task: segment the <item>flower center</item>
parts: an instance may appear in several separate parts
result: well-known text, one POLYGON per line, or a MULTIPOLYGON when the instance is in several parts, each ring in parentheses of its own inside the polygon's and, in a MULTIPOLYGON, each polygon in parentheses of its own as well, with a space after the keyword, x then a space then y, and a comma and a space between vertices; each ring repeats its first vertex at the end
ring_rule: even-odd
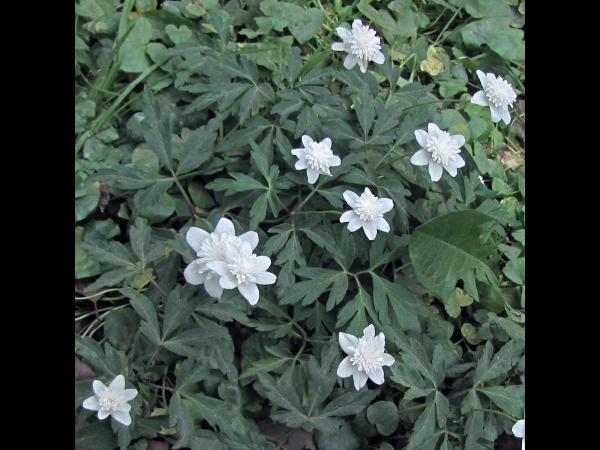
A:
POLYGON ((352 30, 351 50, 354 55, 361 59, 373 60, 377 52, 381 47, 379 44, 379 39, 375 35, 375 31, 366 26, 362 26, 352 30))
POLYGON ((491 103, 495 106, 504 109, 511 107, 516 98, 516 94, 508 82, 500 77, 488 81, 487 87, 485 89, 485 94, 489 101, 491 103))
POLYGON ((211 233, 210 238, 205 240, 202 244, 200 250, 197 255, 201 263, 205 263, 211 261, 226 261, 227 259, 223 242, 227 241, 237 246, 239 239, 235 236, 224 234, 220 236, 214 233, 211 233))
POLYGON ((357 344, 354 355, 351 359, 352 364, 358 366, 359 372, 364 370, 367 374, 381 366, 380 361, 380 354, 374 342, 370 340, 366 340, 363 338, 359 338, 358 346, 357 344))
POLYGON ((365 192, 358 199, 353 209, 354 209, 355 213, 359 215, 360 219, 364 221, 371 221, 383 216, 377 201, 377 197, 369 193, 365 192))
POLYGON ((327 169, 330 165, 330 159, 333 154, 332 150, 328 148, 324 144, 313 142, 309 146, 306 150, 306 154, 305 159, 307 163, 311 169, 327 169))
POLYGON ((236 276, 238 284, 249 282, 253 283, 256 282, 256 266, 255 261, 256 255, 254 254, 250 255, 242 254, 233 260, 235 261, 227 265, 231 273, 236 276))
POLYGON ((455 143, 453 142, 449 133, 441 130, 437 135, 429 137, 426 144, 427 150, 432 153, 432 158, 434 161, 443 165, 448 165, 451 161, 455 163, 458 159, 456 155, 459 151, 455 143))
POLYGON ((102 410, 116 411, 119 407, 119 399, 112 393, 107 393, 107 395, 101 398, 99 398, 99 404, 102 410))

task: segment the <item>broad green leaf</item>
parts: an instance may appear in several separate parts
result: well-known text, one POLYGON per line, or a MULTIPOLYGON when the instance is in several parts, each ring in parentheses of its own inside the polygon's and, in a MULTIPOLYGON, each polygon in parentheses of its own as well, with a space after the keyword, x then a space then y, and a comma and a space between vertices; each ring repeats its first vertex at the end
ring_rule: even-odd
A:
POLYGON ((413 433, 410 437, 408 449, 414 449, 419 448, 419 445, 434 432, 436 418, 435 413, 435 403, 430 403, 421 414, 415 423, 413 429, 413 433))
POLYGON ((294 285, 294 292, 283 298, 281 304, 291 304, 296 303, 302 299, 302 305, 310 305, 333 284, 335 285, 331 290, 327 304, 327 310, 330 310, 344 298, 348 285, 348 277, 346 273, 322 268, 312 268, 306 267, 295 270, 296 274, 308 279, 311 281, 302 281, 294 285))
POLYGON ((182 288, 180 284, 176 286, 174 290, 169 293, 164 312, 163 331, 162 339, 166 340, 177 327, 184 323, 195 309, 199 302, 197 298, 190 298, 195 288, 191 285, 187 284, 182 288))
POLYGON ((394 432, 398 425, 399 421, 398 410, 395 404, 389 401, 378 401, 369 406, 367 410, 367 417, 370 423, 375 425, 379 433, 384 436, 389 436, 394 432))
POLYGON ((76 334, 75 337, 75 345, 78 351, 87 361, 90 364, 103 374, 114 377, 118 374, 113 371, 107 362, 103 351, 98 342, 87 336, 83 337, 76 334))
POLYGON ((335 373, 337 368, 337 361, 339 353, 337 346, 330 345, 327 349, 322 351, 321 358, 321 364, 319 365, 315 357, 310 354, 308 365, 308 373, 310 381, 308 384, 308 416, 314 415, 316 407, 322 403, 330 394, 335 384, 337 378, 335 373))
POLYGON ((302 425, 308 419, 304 412, 302 405, 295 391, 286 383, 275 379, 269 375, 264 373, 257 374, 259 380, 266 390, 266 395, 272 403, 285 409, 288 412, 279 412, 271 414, 271 418, 284 423, 291 428, 296 428, 302 425))
POLYGON ((181 365, 177 374, 176 386, 178 390, 184 390, 185 388, 209 377, 210 369, 203 365, 201 361, 196 361, 192 358, 187 358, 181 365))
POLYGON ((188 357, 198 357, 201 347, 208 345, 218 345, 216 341, 222 338, 224 333, 219 329, 214 329, 211 333, 207 333, 205 330, 198 328, 194 328, 184 331, 162 343, 166 348, 175 353, 188 357))
POLYGON ((118 291, 125 296, 129 297, 131 305, 143 320, 141 330, 155 345, 160 345, 161 341, 160 337, 161 335, 158 319, 155 308, 151 301, 144 295, 131 288, 123 288, 118 291))
POLYGON ((447 312, 451 317, 455 318, 459 317, 461 311, 461 307, 467 306, 473 303, 473 298, 467 293, 463 290, 459 288, 455 288, 453 292, 450 296, 447 303, 445 304, 445 308, 447 312))
POLYGON ((214 150, 214 146, 213 144, 217 137, 216 133, 209 131, 204 125, 195 130, 187 139, 184 145, 182 153, 180 157, 179 166, 177 170, 177 176, 179 176, 191 172, 199 167, 213 156, 214 150))
POLYGON ((454 289, 458 280, 463 280, 465 289, 474 299, 479 300, 475 279, 488 283, 497 284, 497 279, 487 258, 495 254, 495 249, 480 244, 479 237, 495 220, 489 215, 474 210, 462 210, 448 213, 438 217, 416 228, 409 243, 409 253, 418 276, 423 285, 446 303, 454 289))
POLYGON ((493 386, 485 388, 479 388, 478 391, 483 393, 493 401, 496 405, 515 417, 523 417, 525 389, 524 385, 511 385, 509 386, 493 386))
POLYGON ((169 114, 163 114, 160 101, 154 97, 146 84, 143 95, 144 103, 144 107, 143 111, 145 117, 142 123, 142 132, 149 146, 156 154, 169 171, 173 172, 172 157, 171 123, 169 114))
POLYGON ((396 317, 403 330, 411 330, 420 331, 421 327, 415 310, 412 304, 415 300, 409 290, 398 284, 393 283, 379 276, 372 272, 371 274, 373 281, 373 300, 375 309, 379 315, 379 319, 383 322, 388 321, 388 304, 388 299, 396 317))
POLYGON ((521 354, 524 348, 524 341, 520 340, 510 340, 497 352, 493 359, 491 359, 493 348, 490 341, 487 340, 483 354, 479 360, 477 366, 473 380, 474 386, 477 386, 484 382, 497 377, 507 372, 512 366, 512 362, 513 358, 521 354))
POLYGON ((172 448, 181 448, 187 444, 194 434, 194 426, 193 419, 186 403, 182 401, 179 392, 175 392, 172 396, 169 405, 169 426, 172 427, 176 426, 180 436, 178 443, 172 448))

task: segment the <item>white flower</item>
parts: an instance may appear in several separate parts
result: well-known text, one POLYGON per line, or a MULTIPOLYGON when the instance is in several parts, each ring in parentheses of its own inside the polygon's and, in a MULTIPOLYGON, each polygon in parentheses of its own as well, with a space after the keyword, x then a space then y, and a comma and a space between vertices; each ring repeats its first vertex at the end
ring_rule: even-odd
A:
POLYGON ((457 173, 457 169, 464 166, 465 162, 459 154, 460 152, 459 148, 465 144, 465 137, 459 134, 451 135, 445 131, 440 130, 436 124, 430 123, 428 126, 428 132, 421 129, 415 131, 416 141, 423 147, 413 155, 410 160, 412 164, 420 166, 425 165, 429 165, 429 171, 432 181, 437 181, 441 178, 444 168, 453 178, 457 173))
POLYGON ((332 142, 330 138, 326 138, 320 142, 316 142, 310 137, 305 134, 302 138, 302 142, 305 148, 294 149, 290 152, 299 158, 295 165, 295 170, 307 169, 308 183, 313 184, 317 181, 319 174, 331 175, 329 168, 341 165, 340 157, 333 155, 331 148, 332 142))
POLYGON ((348 190, 343 193, 344 198, 352 210, 344 212, 340 218, 340 223, 349 222, 348 227, 349 232, 353 232, 363 227, 365 234, 369 240, 375 240, 377 233, 377 229, 388 233, 390 229, 389 225, 383 217, 383 214, 389 211, 393 208, 393 200, 386 198, 378 198, 372 194, 366 186, 363 193, 360 197, 353 192, 348 190))
POLYGON ((367 69, 367 64, 370 60, 381 65, 384 61, 385 57, 380 51, 380 38, 376 36, 375 30, 362 25, 362 21, 358 19, 354 19, 351 31, 341 26, 336 29, 338 35, 342 38, 343 42, 337 42, 332 44, 332 50, 345 51, 348 53, 343 63, 345 68, 349 70, 353 68, 358 62, 361 72, 365 73, 367 69))
POLYGON ((364 386, 368 378, 380 386, 384 381, 384 374, 382 366, 390 366, 396 361, 393 357, 385 352, 385 337, 382 332, 375 336, 375 330, 373 325, 370 325, 363 330, 363 337, 359 338, 352 335, 341 332, 339 334, 339 343, 343 350, 348 356, 344 358, 338 367, 337 371, 337 375, 343 378, 353 376, 355 388, 358 390, 364 386))
POLYGON ((213 297, 217 298, 221 298, 223 289, 219 283, 219 275, 207 267, 207 263, 211 261, 227 261, 224 245, 225 241, 233 244, 236 248, 240 248, 243 242, 248 242, 252 250, 256 247, 259 241, 258 234, 253 230, 236 237, 233 223, 229 220, 225 218, 221 218, 212 234, 196 227, 191 227, 186 235, 186 239, 189 244, 197 254, 198 258, 188 265, 184 271, 184 275, 187 282, 194 285, 204 284, 207 293, 213 297))
POLYGON ((479 69, 476 72, 484 89, 475 93, 470 102, 482 106, 490 106, 492 121, 496 123, 502 120, 508 125, 510 122, 510 114, 508 108, 511 107, 517 96, 514 90, 510 84, 500 76, 497 77, 490 73, 486 74, 479 69))
POLYGON ((523 419, 518 421, 513 425, 512 429, 513 435, 517 437, 523 439, 522 444, 522 450, 525 450, 525 419, 523 419))
POLYGON ((98 411, 97 415, 100 420, 104 419, 110 415, 119 422, 127 426, 131 424, 131 418, 129 413, 131 406, 127 402, 135 398, 139 392, 135 389, 125 389, 125 381, 123 375, 118 375, 109 385, 108 387, 98 380, 93 381, 93 389, 95 394, 84 401, 82 405, 86 409, 98 411))
POLYGON ((207 263, 207 267, 211 270, 215 272, 220 276, 219 281, 221 288, 228 289, 238 288, 239 292, 244 296, 251 305, 255 305, 258 301, 259 297, 259 292, 257 284, 274 284, 277 278, 274 274, 265 271, 271 264, 270 258, 263 256, 258 256, 252 253, 253 248, 248 242, 244 241, 239 248, 230 242, 225 241, 224 244, 226 256, 226 261, 211 261, 207 263))

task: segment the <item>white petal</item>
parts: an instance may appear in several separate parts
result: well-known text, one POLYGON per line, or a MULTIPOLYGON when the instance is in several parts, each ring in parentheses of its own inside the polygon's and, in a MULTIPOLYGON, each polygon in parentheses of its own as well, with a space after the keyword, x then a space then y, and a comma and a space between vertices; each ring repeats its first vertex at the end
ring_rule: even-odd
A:
POLYGON ((230 274, 229 268, 227 263, 223 261, 210 261, 206 263, 207 268, 208 268, 216 273, 221 276, 225 276, 230 274))
POLYGON ((360 29, 362 27, 362 23, 361 19, 354 19, 353 21, 352 28, 355 29, 360 29))
POLYGON ((358 345, 359 339, 351 334, 340 332, 339 335, 339 343, 342 349, 346 354, 350 355, 354 355, 354 348, 358 345))
POLYGON ((366 235, 369 240, 374 240, 376 237, 377 233, 377 229, 374 222, 370 221, 365 221, 362 226, 366 235))
POLYGON ((306 149, 302 148, 298 148, 300 149, 295 149, 291 150, 291 153, 296 156, 300 158, 300 159, 304 159, 306 155, 306 149))
POLYGON ((331 47, 333 49, 331 50, 340 51, 345 51, 346 49, 345 45, 342 43, 338 42, 334 42, 331 47))
POLYGON ((222 295, 223 289, 219 282, 220 277, 212 277, 206 279, 204 285, 206 291, 211 297, 220 299, 222 295))
POLYGON ((354 381, 354 385, 357 391, 365 385, 368 378, 367 374, 363 371, 357 371, 359 370, 355 371, 353 375, 354 381))
POLYGON ((471 103, 476 104, 482 106, 489 106, 489 102, 483 90, 479 90, 481 91, 476 92, 471 99, 471 103))
POLYGON ((108 387, 113 391, 120 391, 124 390, 125 386, 125 383, 124 376, 120 374, 110 383, 108 387))
POLYGON ((111 413, 107 410, 100 409, 97 415, 98 419, 102 420, 109 416, 110 414, 111 413))
POLYGON ((350 221, 347 228, 351 232, 353 232, 359 229, 365 225, 365 221, 361 220, 356 214, 350 221))
POLYGON ((428 132, 430 136, 437 136, 440 132, 441 131, 439 127, 434 123, 429 123, 428 126, 428 132))
POLYGON ((209 238, 210 234, 204 230, 196 227, 191 227, 188 231, 186 235, 186 240, 192 248, 196 252, 200 251, 201 246, 205 239, 209 238))
POLYGON ((353 192, 348 190, 346 190, 343 194, 343 196, 348 205, 352 208, 354 208, 355 204, 358 200, 359 196, 353 192))
POLYGON ((429 173, 431 177, 432 181, 436 182, 441 178, 443 171, 443 167, 441 164, 437 163, 432 160, 429 165, 428 170, 429 168, 429 173))
POLYGON ((383 332, 381 332, 375 337, 375 341, 378 351, 383 352, 384 352, 385 348, 385 336, 383 332))
POLYGON ((465 162, 463 158, 459 155, 456 155, 457 159, 457 160, 454 165, 455 167, 460 168, 464 166, 465 166, 465 162))
POLYGON ((311 144, 314 142, 312 138, 311 137, 307 135, 303 135, 301 139, 303 144, 305 148, 308 148, 310 144, 311 144))
POLYGON ((385 57, 382 52, 378 51, 377 52, 373 58, 372 57, 372 61, 378 64, 382 64, 385 60, 385 57))
POLYGON ((264 272, 257 275, 256 276, 256 284, 266 285, 275 283, 277 279, 276 275, 273 274, 269 272, 264 272))
POLYGON ((98 411, 100 408, 98 396, 94 395, 84 400, 83 405, 82 403, 83 408, 90 410, 98 411))
POLYGON ((514 424, 512 428, 512 431, 515 436, 519 438, 524 438, 525 436, 525 420, 521 419, 514 424))
POLYGON ((388 232, 390 231, 390 227, 386 220, 384 218, 380 217, 376 219, 374 223, 377 230, 380 230, 384 232, 388 232))
POLYGON ((487 85, 487 81, 488 81, 486 74, 482 71, 481 70, 477 70, 476 73, 481 83, 483 88, 485 89, 487 85))
POLYGON ((457 173, 457 169, 455 166, 449 165, 445 165, 443 166, 449 174, 453 177, 455 177, 457 173))
POLYGON ((120 406, 120 410, 123 411, 129 412, 131 409, 131 405, 127 403, 125 403, 120 406))
POLYGON ((269 267, 271 264, 271 260, 269 257, 263 256, 257 256, 254 260, 255 268, 261 271, 266 271, 269 267))
POLYGON ((228 219, 223 217, 219 221, 216 227, 215 228, 215 233, 219 236, 223 235, 221 234, 235 235, 235 229, 233 223, 228 219))
POLYGON ((410 162, 414 165, 420 166, 427 165, 432 161, 431 153, 424 149, 420 149, 411 157, 410 162))
POLYGON ((352 38, 352 34, 351 31, 343 27, 340 27, 336 28, 336 31, 341 38, 345 41, 350 39, 352 38))
POLYGON ((373 339, 375 335, 375 331, 374 326, 372 323, 371 325, 367 326, 363 331, 364 338, 368 340, 372 340, 373 339))
POLYGON ((334 167, 342 165, 341 164, 341 159, 337 156, 335 155, 330 158, 330 164, 329 162, 330 167, 334 167))
POLYGON ((369 378, 374 382, 379 385, 381 385, 384 381, 384 373, 382 368, 377 366, 374 370, 369 373, 369 378))
POLYGON ((491 117, 492 122, 496 123, 503 119, 503 109, 495 106, 491 104, 490 103, 491 117))
POLYGON ((259 240, 259 237, 257 233, 253 231, 249 231, 239 236, 240 239, 245 242, 248 242, 253 250, 255 249, 258 244, 259 240))
POLYGON ((309 167, 305 159, 301 159, 296 162, 294 167, 295 167, 296 170, 303 170, 308 168, 309 167))
POLYGON ((319 175, 319 171, 315 169, 308 167, 307 170, 308 181, 310 184, 314 184, 317 180, 319 175))
POLYGON ((331 149, 332 143, 331 139, 329 138, 325 138, 320 142, 323 146, 324 145, 329 149, 331 149))
POLYGON ((349 222, 356 217, 356 213, 352 210, 351 210, 343 213, 340 218, 340 222, 342 223, 349 222))
POLYGON ((395 360, 391 355, 384 353, 382 356, 383 360, 381 363, 382 366, 391 366, 393 363, 394 365, 395 360))
POLYGON ((422 148, 426 147, 429 137, 429 133, 422 129, 419 129, 414 132, 416 139, 418 143, 422 148))
POLYGON ((195 285, 199 285, 203 283, 206 277, 206 273, 204 270, 201 274, 200 271, 201 269, 205 269, 205 265, 198 260, 195 260, 187 266, 184 271, 184 276, 186 280, 189 284, 195 285))
POLYGON ((352 375, 357 371, 357 367, 351 363, 351 356, 346 356, 339 365, 337 371, 337 375, 342 378, 344 378, 348 377, 352 375))
POLYGON ((378 201, 378 205, 382 213, 386 213, 392 209, 394 205, 392 200, 388 198, 379 198, 378 201))
POLYGON ((358 62, 358 58, 355 56, 351 54, 348 54, 344 60, 343 64, 345 68, 349 70, 353 68, 356 64, 358 62))
POLYGON ((117 421, 127 426, 131 424, 131 418, 129 412, 122 411, 116 410, 118 411, 112 411, 112 417, 117 421))
POLYGON ((367 62, 365 59, 359 58, 358 61, 359 66, 362 73, 366 73, 367 69, 367 62))
POLYGON ((100 395, 102 392, 103 394, 106 389, 106 386, 99 380, 94 380, 93 383, 93 389, 96 395, 100 395))
POLYGON ((251 305, 255 305, 259 299, 259 291, 257 285, 253 283, 246 282, 239 285, 238 287, 239 291, 247 300, 251 305))
POLYGON ((511 120, 510 117, 510 113, 507 107, 507 109, 502 108, 501 117, 503 121, 504 121, 506 125, 509 125, 511 120))
POLYGON ((123 396, 126 401, 129 401, 133 399, 137 396, 138 392, 136 389, 125 389, 123 392, 123 396))
POLYGON ((233 289, 238 287, 238 283, 237 278, 236 276, 232 274, 228 274, 219 278, 219 283, 222 288, 227 289, 233 289))
POLYGON ((465 138, 463 135, 457 134, 458 135, 453 135, 452 134, 451 139, 455 144, 456 146, 460 148, 461 147, 465 144, 465 138))

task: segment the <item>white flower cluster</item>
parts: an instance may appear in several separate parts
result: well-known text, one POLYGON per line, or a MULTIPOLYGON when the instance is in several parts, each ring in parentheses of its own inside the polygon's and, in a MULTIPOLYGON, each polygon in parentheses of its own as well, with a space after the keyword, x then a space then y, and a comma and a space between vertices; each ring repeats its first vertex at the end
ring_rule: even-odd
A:
POLYGON ((266 285, 275 283, 277 277, 273 274, 266 271, 272 262, 269 257, 252 254, 259 241, 258 234, 253 230, 236 237, 233 223, 225 218, 221 218, 212 234, 196 227, 191 227, 185 236, 188 243, 196 253, 198 258, 188 265, 184 271, 184 275, 187 282, 194 285, 204 284, 207 293, 213 297, 220 298, 224 289, 232 289, 237 288, 250 304, 254 305, 258 302, 259 296, 258 284, 266 285))
POLYGON ((93 381, 93 389, 95 394, 84 401, 82 406, 88 410, 98 411, 97 417, 101 420, 111 415, 117 421, 127 426, 131 424, 131 419, 130 414, 131 406, 128 402, 136 397, 139 392, 135 389, 125 389, 125 380, 123 375, 118 375, 107 387, 99 380, 93 381))
POLYGON ((363 25, 361 20, 354 19, 351 30, 341 27, 336 28, 338 35, 342 38, 343 42, 337 42, 332 44, 332 49, 338 51, 344 51, 348 53, 343 63, 345 68, 350 70, 358 63, 362 73, 366 73, 368 61, 372 61, 378 64, 383 64, 385 57, 381 51, 380 38, 376 36, 376 32, 368 26, 363 25))

